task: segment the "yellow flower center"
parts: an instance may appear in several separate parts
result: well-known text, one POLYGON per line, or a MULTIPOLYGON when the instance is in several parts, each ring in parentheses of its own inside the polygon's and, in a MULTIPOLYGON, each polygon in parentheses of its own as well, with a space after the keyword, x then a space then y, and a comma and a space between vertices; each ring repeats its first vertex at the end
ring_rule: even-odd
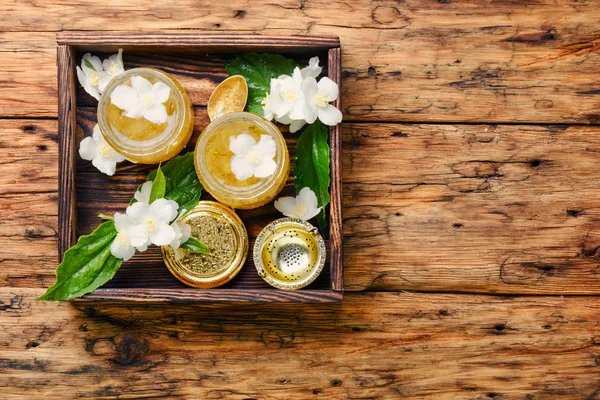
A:
POLYGON ((319 107, 324 107, 328 105, 329 101, 328 97, 321 93, 318 93, 316 97, 316 105, 319 107))
POLYGON ((260 153, 253 149, 249 151, 244 157, 245 160, 255 165, 257 165, 260 163, 261 159, 260 153))
POLYGON ((98 152, 102 157, 107 158, 113 155, 113 149, 106 143, 102 143, 98 148, 98 152))
POLYGON ((117 236, 119 246, 121 247, 125 247, 129 245, 129 240, 128 236, 126 232, 120 232, 117 236))
POLYGON ((117 75, 118 75, 119 69, 118 65, 114 62, 111 62, 111 64, 109 68, 106 71, 108 74, 109 75, 113 77, 117 75))
POLYGON ((150 233, 154 232, 157 228, 157 223, 154 218, 150 218, 146 220, 146 228, 149 233, 150 233))
POLYGON ((97 72, 92 72, 92 73, 89 78, 91 83, 95 86, 98 85, 101 78, 100 74, 97 72))
POLYGON ((308 205, 304 203, 296 203, 293 210, 295 215, 302 215, 307 211, 308 207, 308 205))
POLYGON ((149 94, 143 97, 143 101, 146 106, 152 106, 154 102, 154 101, 153 97, 149 94))
POLYGON ((282 98, 288 102, 294 102, 296 98, 297 94, 296 91, 289 89, 284 92, 283 93, 282 98))

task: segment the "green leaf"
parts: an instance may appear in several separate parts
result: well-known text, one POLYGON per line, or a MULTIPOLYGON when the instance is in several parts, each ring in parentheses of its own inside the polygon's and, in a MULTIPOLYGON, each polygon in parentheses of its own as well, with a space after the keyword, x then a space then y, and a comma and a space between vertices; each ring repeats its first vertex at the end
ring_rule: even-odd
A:
POLYGON ((297 195, 303 187, 309 187, 316 195, 319 207, 325 207, 330 201, 329 189, 330 181, 330 164, 328 138, 328 128, 321 121, 317 121, 311 124, 303 131, 298 140, 296 150, 296 156, 294 162, 294 167, 295 175, 294 182, 297 195))
POLYGON ((192 237, 190 237, 186 242, 182 243, 180 247, 189 251, 193 253, 209 254, 210 252, 208 248, 201 242, 197 239, 192 237))
POLYGON ((246 110, 260 115, 264 115, 262 101, 266 96, 270 89, 270 82, 272 78, 276 78, 282 75, 292 75, 295 67, 300 67, 297 62, 277 54, 267 54, 247 53, 225 62, 225 67, 229 75, 241 75, 246 79, 248 86, 248 98, 246 110))
MULTIPOLYGON (((176 201, 179 206, 180 217, 184 215, 191 210, 198 204, 201 194, 203 188, 196 173, 194 165, 194 153, 190 152, 172 159, 160 169, 164 176, 165 184, 164 198, 176 201)), ((153 170, 148 176, 147 180, 152 181, 156 179, 157 175, 157 170, 153 170)), ((136 199, 132 199, 131 204, 135 203, 136 199)), ((140 191, 141 185, 138 188, 140 191)))
POLYGON ((117 234, 113 221, 103 223, 93 232, 89 235, 80 237, 76 245, 71 248, 64 254, 64 258, 56 271, 56 281, 39 300, 67 300, 91 292, 111 279, 124 261, 111 255, 110 247, 117 234))
POLYGON ((86 66, 94 71, 96 71, 93 65, 89 60, 84 58, 83 61, 86 66))
POLYGON ((159 165, 156 175, 152 183, 149 200, 149 205, 156 200, 165 197, 166 185, 165 177, 159 165))

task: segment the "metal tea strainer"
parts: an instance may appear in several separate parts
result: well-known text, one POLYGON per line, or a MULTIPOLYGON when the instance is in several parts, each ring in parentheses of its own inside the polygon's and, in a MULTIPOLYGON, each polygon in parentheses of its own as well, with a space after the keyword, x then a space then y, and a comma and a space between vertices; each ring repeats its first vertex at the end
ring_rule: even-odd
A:
POLYGON ((298 289, 306 286, 313 282, 323 269, 326 256, 325 243, 317 229, 307 222, 292 218, 284 218, 275 221, 265 227, 257 237, 254 248, 254 262, 259 275, 268 283, 275 287, 282 289, 298 289))

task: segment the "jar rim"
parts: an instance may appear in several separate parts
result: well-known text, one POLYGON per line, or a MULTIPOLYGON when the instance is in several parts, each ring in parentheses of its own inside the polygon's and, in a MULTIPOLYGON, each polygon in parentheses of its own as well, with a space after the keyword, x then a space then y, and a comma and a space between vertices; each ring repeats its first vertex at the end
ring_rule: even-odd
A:
POLYGON ((187 94, 181 85, 169 74, 161 70, 154 68, 140 67, 127 70, 110 81, 101 96, 97 110, 97 121, 101 132, 110 145, 126 157, 139 158, 146 158, 156 154, 164 153, 169 147, 174 139, 179 136, 183 127, 188 119, 190 118, 191 108, 187 94), (106 116, 106 109, 109 103, 110 95, 116 87, 122 84, 134 76, 141 76, 145 78, 153 78, 167 85, 171 91, 175 104, 176 109, 175 113, 175 120, 169 132, 157 142, 156 138, 149 140, 136 140, 120 137, 123 135, 117 135, 108 122, 106 116))
POLYGON ((220 194, 227 196, 235 196, 238 201, 250 201, 260 197, 271 190, 280 183, 278 178, 286 167, 285 156, 289 157, 286 142, 280 130, 270 121, 257 114, 242 111, 225 114, 217 118, 208 125, 200 136, 197 142, 194 156, 197 173, 206 188, 214 197, 218 199, 220 194), (232 121, 240 119, 248 120, 257 125, 261 128, 275 140, 276 146, 276 157, 275 161, 277 166, 275 172, 257 186, 243 187, 239 187, 222 184, 212 177, 205 162, 204 153, 207 144, 219 127, 232 121))
POLYGON ((196 217, 203 216, 207 216, 224 221, 231 227, 235 244, 236 250, 234 257, 228 265, 224 265, 222 269, 213 274, 208 276, 196 273, 183 263, 183 259, 177 259, 174 250, 169 246, 161 246, 161 252, 166 265, 169 270, 178 280, 187 285, 200 288, 210 288, 220 286, 232 280, 241 270, 247 258, 248 252, 248 236, 247 231, 241 219, 231 208, 217 202, 211 201, 200 201, 188 214, 181 219, 182 222, 187 222, 196 217))

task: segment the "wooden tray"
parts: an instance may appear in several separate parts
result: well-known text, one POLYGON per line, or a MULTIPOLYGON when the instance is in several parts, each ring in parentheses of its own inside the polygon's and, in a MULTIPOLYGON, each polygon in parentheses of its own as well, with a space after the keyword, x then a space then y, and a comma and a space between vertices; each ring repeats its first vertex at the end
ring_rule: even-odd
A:
MULTIPOLYGON (((76 78, 75 67, 85 52, 102 55, 123 48, 126 69, 142 66, 156 67, 172 74, 186 89, 195 108, 195 122, 194 135, 185 151, 192 151, 199 133, 209 122, 205 107, 210 94, 217 84, 227 77, 223 61, 243 52, 267 52, 285 54, 304 64, 313 56, 319 56, 326 75, 341 86, 341 59, 339 37, 309 37, 301 36, 281 37, 245 35, 150 34, 75 32, 57 34, 58 49, 59 129, 59 180, 58 239, 60 256, 75 243, 79 235, 90 233, 100 222, 97 217, 98 213, 111 214, 118 211, 123 212, 137 187, 155 167, 122 163, 113 177, 101 174, 86 161, 81 160, 77 153, 80 141, 91 133, 96 120, 96 101, 80 88, 76 78)), ((339 302, 342 298, 342 252, 341 125, 330 129, 331 164, 330 238, 326 241, 328 265, 316 281, 304 289, 293 291, 278 290, 265 283, 256 272, 251 254, 255 238, 265 225, 282 216, 274 208, 272 203, 257 209, 237 212, 245 223, 250 239, 250 253, 240 274, 227 285, 212 289, 196 289, 183 285, 170 274, 163 263, 160 250, 154 247, 123 264, 113 279, 104 286, 83 297, 83 301, 157 301, 274 302, 339 302)), ((298 134, 284 133, 292 157, 298 134)), ((281 195, 294 195, 292 175, 281 195)), ((203 192, 202 199, 211 199, 207 192, 203 192)), ((341 107, 339 98, 334 104, 341 107)))

